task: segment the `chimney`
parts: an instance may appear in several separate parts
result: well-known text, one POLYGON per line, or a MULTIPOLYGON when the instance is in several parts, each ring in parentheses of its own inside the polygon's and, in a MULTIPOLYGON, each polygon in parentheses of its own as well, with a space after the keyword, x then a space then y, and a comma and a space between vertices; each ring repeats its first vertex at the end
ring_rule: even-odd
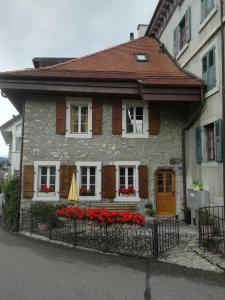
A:
POLYGON ((146 30, 147 32, 148 25, 144 24, 139 24, 137 28, 138 34, 138 36, 139 38, 145 36, 146 30))
POLYGON ((130 41, 133 41, 134 39, 134 33, 132 31, 130 34, 130 41))

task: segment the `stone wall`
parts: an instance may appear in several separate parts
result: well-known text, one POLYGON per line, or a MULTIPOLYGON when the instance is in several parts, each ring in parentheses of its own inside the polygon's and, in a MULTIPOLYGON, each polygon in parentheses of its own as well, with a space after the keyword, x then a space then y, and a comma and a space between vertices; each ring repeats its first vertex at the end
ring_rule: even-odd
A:
MULTIPOLYGON (((103 104, 103 134, 98 136, 93 136, 92 139, 82 139, 66 138, 62 135, 56 135, 55 130, 56 123, 55 118, 55 102, 47 96, 35 96, 27 98, 25 108, 24 141, 24 149, 23 164, 33 164, 34 161, 59 161, 62 163, 75 164, 76 161, 99 161, 104 165, 117 161, 140 161, 140 163, 149 167, 149 176, 150 198, 154 203, 155 199, 155 173, 158 168, 168 168, 173 169, 176 173, 176 183, 177 213, 180 214, 181 210, 181 204, 183 200, 182 191, 182 170, 179 165, 175 166, 170 165, 170 158, 182 158, 182 151, 181 142, 182 128, 186 121, 186 115, 187 107, 183 104, 161 104, 161 127, 160 134, 144 139, 129 139, 118 136, 112 135, 112 110, 110 102, 103 104)), ((145 201, 141 201, 138 205, 143 207, 145 201)), ((27 203, 27 199, 22 202, 27 203)))

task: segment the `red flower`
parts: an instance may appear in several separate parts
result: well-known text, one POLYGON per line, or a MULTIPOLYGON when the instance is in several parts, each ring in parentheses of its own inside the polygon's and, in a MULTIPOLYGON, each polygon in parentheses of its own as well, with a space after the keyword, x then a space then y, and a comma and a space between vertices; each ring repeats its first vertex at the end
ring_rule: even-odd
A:
POLYGON ((46 192, 44 193, 54 192, 54 188, 52 187, 50 187, 46 184, 42 184, 40 190, 40 192, 46 192))

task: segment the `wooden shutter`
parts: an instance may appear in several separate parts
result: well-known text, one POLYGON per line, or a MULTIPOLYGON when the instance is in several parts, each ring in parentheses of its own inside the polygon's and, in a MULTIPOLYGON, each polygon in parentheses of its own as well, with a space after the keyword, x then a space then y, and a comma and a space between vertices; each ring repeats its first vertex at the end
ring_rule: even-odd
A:
POLYGON ((217 120, 217 122, 216 120, 214 124, 215 130, 215 157, 217 162, 221 162, 222 160, 222 120, 217 120))
POLYGON ((197 163, 201 163, 202 161, 202 129, 203 128, 200 127, 196 128, 196 161, 197 163))
POLYGON ((64 100, 60 100, 62 101, 56 101, 56 134, 65 134, 66 128, 66 101, 64 100))
POLYGON ((114 135, 118 135, 122 134, 122 105, 121 101, 119 102, 112 103, 112 134, 114 135))
POLYGON ((95 135, 101 135, 102 133, 102 103, 95 99, 93 99, 92 108, 92 134, 95 135))
POLYGON ((179 50, 179 27, 177 26, 174 31, 174 57, 176 58, 177 55, 179 50))
POLYGON ((23 172, 23 197, 26 198, 31 198, 33 197, 34 183, 34 166, 32 165, 24 165, 23 172))
POLYGON ((185 18, 185 26, 186 38, 186 42, 190 41, 191 37, 191 9, 189 6, 187 10, 186 9, 185 18))
POLYGON ((76 166, 61 165, 60 168, 60 197, 63 198, 67 198, 69 193, 72 177, 73 173, 76 172, 76 166))
POLYGON ((148 186, 148 167, 144 165, 140 165, 138 168, 139 174, 139 197, 145 199, 147 199, 149 197, 148 186))
POLYGON ((116 169, 114 165, 108 165, 106 166, 102 166, 102 197, 107 198, 115 198, 116 196, 116 169))
POLYGON ((149 134, 151 135, 155 135, 160 133, 160 107, 158 105, 154 104, 150 104, 149 107, 149 134))

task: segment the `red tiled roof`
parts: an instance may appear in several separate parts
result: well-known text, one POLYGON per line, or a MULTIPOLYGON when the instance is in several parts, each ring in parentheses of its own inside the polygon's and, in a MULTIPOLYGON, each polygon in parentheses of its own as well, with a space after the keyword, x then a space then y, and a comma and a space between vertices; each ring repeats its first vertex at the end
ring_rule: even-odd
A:
POLYGON ((197 85, 201 85, 202 82, 181 70, 168 55, 168 54, 160 52, 160 43, 153 37, 146 36, 141 38, 90 55, 62 63, 52 66, 36 69, 27 69, 19 71, 13 71, 2 73, 0 73, 0 78, 12 77, 17 78, 23 77, 34 78, 49 78, 90 79, 121 79, 142 80, 145 84, 197 85), (148 62, 137 62, 134 53, 146 53, 148 56, 148 62))

